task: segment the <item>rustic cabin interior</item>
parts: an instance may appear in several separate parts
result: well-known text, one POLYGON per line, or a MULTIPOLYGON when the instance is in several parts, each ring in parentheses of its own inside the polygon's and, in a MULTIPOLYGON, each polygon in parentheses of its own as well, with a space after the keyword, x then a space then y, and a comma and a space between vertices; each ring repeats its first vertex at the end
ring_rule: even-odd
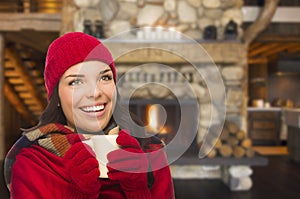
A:
POLYGON ((6 154, 22 134, 22 128, 29 128, 37 124, 40 116, 48 102, 43 77, 45 58, 49 44, 61 35, 73 31, 85 32, 101 40, 113 54, 118 71, 120 94, 126 99, 130 99, 130 110, 146 122, 154 118, 158 121, 161 115, 165 114, 167 118, 165 122, 152 127, 149 131, 156 131, 166 144, 173 143, 170 152, 177 147, 182 149, 182 153, 171 159, 170 164, 176 198, 244 198, 298 198, 300 193, 300 13, 300 1, 294 0, 93 0, 0 0, 0 125, 0 195, 2 199, 11 198, 3 174, 6 154), (139 87, 133 93, 127 91, 134 86, 139 87), (181 119, 182 114, 194 120, 181 119), (158 84, 145 84, 149 80, 158 84), (182 127, 178 124, 183 124, 184 132, 179 131, 182 127), (139 70, 131 69, 139 65, 139 70))

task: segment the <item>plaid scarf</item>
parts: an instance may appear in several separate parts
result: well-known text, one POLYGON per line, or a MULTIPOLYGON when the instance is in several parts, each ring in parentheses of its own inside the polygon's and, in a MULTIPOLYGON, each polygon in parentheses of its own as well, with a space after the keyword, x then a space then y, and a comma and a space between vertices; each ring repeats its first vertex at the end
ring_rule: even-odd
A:
MULTIPOLYGON (((28 148, 34 145, 40 146, 44 148, 50 152, 60 157, 63 157, 70 147, 75 143, 79 141, 88 139, 88 137, 81 134, 74 133, 74 130, 67 126, 57 123, 51 123, 46 125, 25 133, 23 134, 13 146, 8 153, 5 160, 4 167, 4 174, 7 186, 10 188, 11 170, 15 162, 16 157, 22 148, 28 148)), ((115 132, 118 128, 117 127, 110 130, 115 132)))

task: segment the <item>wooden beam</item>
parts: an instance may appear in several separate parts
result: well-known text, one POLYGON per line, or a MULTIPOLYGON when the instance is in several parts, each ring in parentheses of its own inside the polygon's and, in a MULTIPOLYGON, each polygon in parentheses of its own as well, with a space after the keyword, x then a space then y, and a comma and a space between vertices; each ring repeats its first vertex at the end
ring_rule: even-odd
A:
POLYGON ((248 56, 251 57, 256 56, 266 51, 270 51, 268 50, 276 48, 280 45, 276 43, 272 43, 270 44, 266 44, 262 46, 260 46, 253 50, 248 53, 248 56))
POLYGON ((261 57, 259 58, 249 58, 248 61, 248 65, 260 64, 264 64, 268 63, 268 59, 265 57, 261 57))
POLYGON ((61 14, 59 13, 54 14, 40 13, 0 13, 0 31, 4 32, 13 31, 31 30, 53 32, 58 32, 60 31, 61 21, 61 14))
POLYGON ((284 50, 288 50, 288 49, 297 45, 298 44, 288 44, 284 45, 280 45, 279 47, 272 49, 268 50, 270 51, 264 52, 263 56, 271 56, 273 54, 277 54, 282 51, 284 50))
POLYGON ((300 43, 298 44, 297 44, 294 46, 289 48, 288 51, 288 52, 292 53, 296 53, 296 52, 300 51, 300 43))
POLYGON ((248 48, 248 51, 251 51, 262 46, 264 44, 257 42, 253 43, 251 43, 248 48))
POLYGON ((148 62, 171 63, 175 63, 175 64, 191 62, 192 63, 210 63, 213 61, 216 63, 224 62, 222 63, 239 63, 246 58, 246 48, 244 44, 237 42, 223 42, 201 43, 201 44, 189 42, 135 42, 127 41, 121 40, 123 41, 107 41, 103 44, 110 50, 116 62, 123 63, 143 63, 148 62))

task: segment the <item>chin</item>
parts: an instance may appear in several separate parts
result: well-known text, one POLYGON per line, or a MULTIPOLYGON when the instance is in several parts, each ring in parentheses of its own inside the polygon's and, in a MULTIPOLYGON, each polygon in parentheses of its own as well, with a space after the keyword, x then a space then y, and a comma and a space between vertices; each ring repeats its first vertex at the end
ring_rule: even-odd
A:
POLYGON ((100 123, 96 122, 91 123, 87 122, 83 125, 79 125, 78 127, 83 130, 90 133, 95 133, 100 132, 107 126, 100 125, 100 123))

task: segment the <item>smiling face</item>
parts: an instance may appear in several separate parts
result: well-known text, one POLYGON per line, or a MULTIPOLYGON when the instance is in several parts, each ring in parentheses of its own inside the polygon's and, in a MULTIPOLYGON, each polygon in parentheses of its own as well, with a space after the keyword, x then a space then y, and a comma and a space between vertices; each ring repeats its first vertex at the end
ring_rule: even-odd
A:
POLYGON ((103 130, 107 125, 112 116, 115 100, 116 89, 112 71, 108 65, 99 61, 90 61, 84 62, 72 66, 64 73, 59 82, 59 92, 60 104, 65 115, 69 126, 73 128, 78 128, 92 133, 103 130))

